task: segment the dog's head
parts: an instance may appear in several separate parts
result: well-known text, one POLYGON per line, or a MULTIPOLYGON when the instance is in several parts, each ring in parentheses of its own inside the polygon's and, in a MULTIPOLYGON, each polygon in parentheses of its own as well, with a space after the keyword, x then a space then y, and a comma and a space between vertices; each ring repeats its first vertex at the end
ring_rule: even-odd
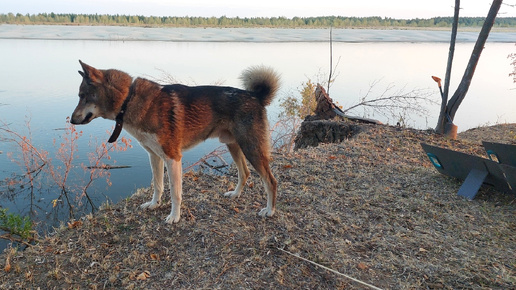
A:
POLYGON ((87 124, 98 117, 114 120, 129 90, 132 79, 128 74, 115 70, 100 70, 86 64, 79 60, 83 70, 79 72, 83 79, 79 89, 79 102, 72 115, 71 120, 71 124, 87 124))
POLYGON ((79 60, 83 70, 78 72, 83 78, 82 82, 79 89, 79 102, 72 115, 71 120, 71 124, 86 124, 100 116, 100 112, 98 103, 100 95, 99 89, 102 85, 104 76, 102 71, 94 68, 86 64, 79 60))

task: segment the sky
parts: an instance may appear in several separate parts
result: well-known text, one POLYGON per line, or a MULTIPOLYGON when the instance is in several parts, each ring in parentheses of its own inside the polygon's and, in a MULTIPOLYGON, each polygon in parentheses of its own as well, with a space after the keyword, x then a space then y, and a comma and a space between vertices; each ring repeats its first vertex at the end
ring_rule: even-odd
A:
MULTIPOLYGON (((154 16, 185 16, 218 17, 222 16, 233 17, 282 17, 339 16, 359 17, 376 16, 402 19, 421 18, 429 18, 439 16, 453 16, 454 0, 314 0, 291 0, 287 1, 273 0, 248 1, 242 0, 103 0, 3 0, 0 6, 0 13, 19 13, 24 14, 51 13, 102 14, 116 14, 154 16)), ((486 16, 491 4, 491 0, 462 0, 460 16, 482 17, 486 16)), ((503 5, 500 11, 499 17, 516 17, 516 0, 506 0, 505 3, 513 6, 503 5)))

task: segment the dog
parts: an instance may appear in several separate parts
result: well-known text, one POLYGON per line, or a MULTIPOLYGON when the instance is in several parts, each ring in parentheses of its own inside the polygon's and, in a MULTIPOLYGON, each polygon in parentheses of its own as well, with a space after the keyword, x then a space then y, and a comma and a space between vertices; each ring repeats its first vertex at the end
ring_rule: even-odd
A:
POLYGON ((272 68, 261 66, 248 68, 240 76, 245 90, 232 87, 216 86, 188 86, 180 84, 162 85, 144 78, 133 78, 127 73, 114 69, 100 70, 79 61, 83 71, 78 71, 82 78, 79 90, 79 102, 72 115, 70 123, 77 125, 84 125, 99 117, 116 121, 115 129, 108 142, 115 142, 123 127, 129 134, 133 136, 148 153, 153 177, 153 199, 140 206, 145 209, 154 209, 160 205, 163 189, 164 165, 167 170, 169 180, 171 199, 171 211, 165 221, 171 224, 179 222, 182 197, 182 152, 209 138, 217 138, 226 145, 238 170, 238 183, 235 189, 224 194, 227 197, 234 198, 239 197, 250 174, 245 159, 249 161, 261 177, 267 196, 267 206, 259 212, 260 216, 269 217, 274 215, 276 208, 277 182, 270 169, 270 140, 266 108, 271 103, 279 88, 279 76, 272 68))

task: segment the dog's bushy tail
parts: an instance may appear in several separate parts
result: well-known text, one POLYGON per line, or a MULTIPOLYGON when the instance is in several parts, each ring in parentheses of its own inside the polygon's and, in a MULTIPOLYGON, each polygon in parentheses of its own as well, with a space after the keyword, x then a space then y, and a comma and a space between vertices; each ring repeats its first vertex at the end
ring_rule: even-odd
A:
POLYGON ((280 79, 278 73, 269 67, 263 66, 254 66, 245 70, 240 77, 243 83, 244 88, 248 91, 253 92, 263 106, 266 106, 270 104, 275 96, 279 88, 280 84, 280 79))

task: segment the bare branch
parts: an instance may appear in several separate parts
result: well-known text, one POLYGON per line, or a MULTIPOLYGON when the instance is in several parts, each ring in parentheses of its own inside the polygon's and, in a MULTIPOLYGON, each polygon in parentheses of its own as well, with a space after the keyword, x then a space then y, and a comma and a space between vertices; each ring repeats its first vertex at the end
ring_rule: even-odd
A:
POLYGON ((329 62, 330 60, 330 66, 329 64, 330 69, 328 78, 328 82, 327 91, 329 95, 330 89, 330 83, 331 85, 333 70, 332 72, 333 66, 333 48, 332 31, 332 27, 330 27, 330 57, 329 62))
POLYGON ((272 140, 271 148, 277 152, 282 152, 291 153, 294 147, 294 141, 296 137, 296 134, 301 124, 301 120, 299 117, 290 115, 282 115, 270 129, 272 140))
POLYGON ((415 114, 419 116, 424 116, 428 115, 428 108, 424 105, 432 104, 436 104, 436 102, 430 98, 431 94, 428 90, 422 89, 413 89, 408 92, 405 86, 397 90, 394 84, 389 84, 380 95, 375 97, 373 96, 375 87, 381 82, 377 80, 372 83, 364 96, 360 98, 359 102, 341 111, 346 113, 358 108, 364 108, 364 115, 369 109, 374 113, 393 118, 397 118, 401 114, 415 114))
POLYGON ((223 155, 228 153, 226 146, 219 146, 219 147, 201 157, 199 160, 185 168, 184 171, 186 172, 193 169, 195 167, 204 165, 207 166, 212 169, 219 170, 229 167, 229 165, 224 158, 223 155), (213 165, 208 162, 211 159, 216 162, 217 162, 221 163, 218 165, 213 165))

